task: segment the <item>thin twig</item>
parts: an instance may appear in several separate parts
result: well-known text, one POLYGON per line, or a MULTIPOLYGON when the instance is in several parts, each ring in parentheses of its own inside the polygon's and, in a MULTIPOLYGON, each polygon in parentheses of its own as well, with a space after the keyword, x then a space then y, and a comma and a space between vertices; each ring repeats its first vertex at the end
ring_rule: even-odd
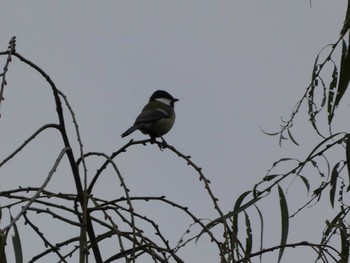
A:
POLYGON ((2 232, 6 233, 6 232, 10 230, 11 228, 20 218, 26 211, 29 207, 38 197, 40 195, 51 179, 57 168, 63 157, 68 149, 67 148, 63 148, 60 153, 56 161, 50 171, 47 177, 41 186, 38 190, 34 195, 22 209, 16 217, 12 219, 9 225, 2 229, 2 232))
MULTIPOLYGON (((0 91, 0 106, 1 104, 1 103, 4 99, 3 93, 4 95, 4 89, 7 84, 6 75, 8 71, 9 65, 12 60, 12 53, 14 53, 16 48, 16 36, 12 37, 9 43, 8 51, 4 53, 8 54, 7 58, 3 71, 0 75, 1 79, 2 78, 1 82, 0 91)), ((0 116, 1 118, 1 114, 0 112, 0 116)), ((3 52, 2 54, 4 54, 3 52)))

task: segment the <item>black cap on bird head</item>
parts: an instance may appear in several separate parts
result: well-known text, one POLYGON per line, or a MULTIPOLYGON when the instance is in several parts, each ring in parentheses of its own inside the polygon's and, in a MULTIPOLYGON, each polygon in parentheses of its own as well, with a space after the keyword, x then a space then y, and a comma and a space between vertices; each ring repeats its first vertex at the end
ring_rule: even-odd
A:
POLYGON ((154 92, 150 98, 150 101, 153 101, 157 99, 163 98, 171 100, 173 102, 179 101, 179 99, 173 97, 167 92, 163 90, 158 90, 154 92))

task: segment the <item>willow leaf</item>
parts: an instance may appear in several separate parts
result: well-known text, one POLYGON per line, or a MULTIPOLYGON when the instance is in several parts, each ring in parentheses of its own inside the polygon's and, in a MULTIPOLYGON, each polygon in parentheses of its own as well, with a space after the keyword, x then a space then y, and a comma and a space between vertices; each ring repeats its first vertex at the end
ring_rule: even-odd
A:
POLYGON ((8 235, 0 231, 0 262, 3 263, 7 263, 6 255, 5 250, 7 236, 8 235))
MULTIPOLYGON (((247 191, 240 195, 236 202, 234 206, 233 211, 237 211, 240 208, 243 201, 245 197, 251 193, 251 191, 247 191)), ((233 215, 232 226, 233 231, 235 234, 236 236, 238 233, 238 213, 237 213, 233 215)))
POLYGON ((340 33, 342 35, 344 35, 348 30, 350 26, 350 2, 348 1, 347 11, 346 14, 345 19, 343 25, 343 27, 340 33))
POLYGON ((246 232, 246 243, 245 252, 248 256, 251 253, 252 249, 252 245, 253 239, 252 234, 251 223, 248 215, 245 211, 244 213, 245 214, 246 232))
POLYGON ((310 185, 308 179, 303 176, 299 174, 297 176, 302 180, 305 185, 305 186, 307 190, 308 195, 310 191, 310 185))
POLYGON ((345 93, 347 89, 350 80, 350 76, 349 72, 350 68, 350 57, 348 47, 345 41, 343 39, 342 44, 342 53, 340 67, 339 80, 337 92, 335 100, 335 104, 334 107, 336 107, 339 105, 340 101, 345 93))
POLYGON ((335 64, 334 64, 332 76, 332 80, 329 86, 328 101, 328 105, 327 109, 328 115, 328 124, 331 124, 334 115, 334 111, 337 105, 335 102, 336 94, 336 87, 338 75, 337 68, 335 64))
MULTIPOLYGON (((264 226, 264 220, 261 212, 259 208, 255 205, 254 206, 257 210, 259 215, 260 221, 260 230, 261 228, 260 233, 260 251, 264 250, 263 249, 263 242, 264 226)), ((262 261, 262 255, 261 253, 259 257, 260 261, 261 263, 262 261)))
MULTIPOLYGON (((21 243, 19 234, 18 229, 15 223, 14 226, 14 236, 13 234, 12 239, 14 250, 15 255, 16 263, 23 263, 23 257, 21 243)), ((11 220, 13 220, 12 216, 11 215, 11 220)))
POLYGON ((334 207, 334 202, 336 190, 337 182, 337 180, 339 176, 338 169, 341 162, 338 162, 334 167, 331 174, 330 187, 330 202, 333 209, 334 207))
POLYGON ((326 245, 327 244, 327 240, 329 239, 331 234, 334 230, 336 225, 337 225, 339 220, 341 220, 341 217, 343 217, 345 212, 341 211, 334 217, 332 221, 327 223, 327 227, 323 233, 323 236, 321 242, 322 245, 326 245))
POLYGON ((348 134, 346 138, 346 161, 348 172, 349 185, 347 189, 348 192, 350 189, 350 134, 348 134))
POLYGON ((288 135, 291 140, 295 145, 299 146, 298 142, 295 140, 290 131, 290 129, 287 129, 288 135))
POLYGON ((284 251, 285 246, 287 241, 289 229, 289 215, 288 208, 285 196, 281 187, 278 184, 278 189, 280 205, 281 217, 281 239, 280 243, 281 249, 280 247, 279 253, 278 262, 282 262, 281 261, 284 251))
MULTIPOLYGON (((243 205, 241 206, 236 210, 230 212, 225 215, 224 214, 224 218, 220 217, 215 219, 211 222, 206 225, 206 227, 208 230, 214 227, 221 222, 226 219, 234 216, 243 211, 249 207, 253 205, 261 199, 263 197, 255 197, 243 205)), ((202 230, 200 234, 199 234, 197 239, 205 232, 203 231, 202 230)), ((247 191, 250 192, 252 191, 247 191)))
POLYGON ((347 228, 342 221, 341 223, 340 221, 339 227, 340 231, 341 243, 341 251, 340 256, 341 254, 341 259, 337 262, 341 263, 345 263, 350 261, 348 261, 349 257, 349 243, 348 239, 347 228))

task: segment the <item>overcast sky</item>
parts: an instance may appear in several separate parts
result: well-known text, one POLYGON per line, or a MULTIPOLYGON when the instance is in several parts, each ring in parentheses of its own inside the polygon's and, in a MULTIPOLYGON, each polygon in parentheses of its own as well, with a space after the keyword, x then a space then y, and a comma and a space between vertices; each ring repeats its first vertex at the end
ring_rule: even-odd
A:
MULTIPOLYGON (((211 180, 213 189, 224 211, 229 211, 240 194, 251 189, 264 175, 273 162, 282 157, 291 156, 302 158, 318 141, 310 128, 303 129, 307 122, 300 119, 300 128, 295 130, 295 138, 304 146, 297 148, 287 142, 283 148, 278 147, 278 139, 266 136, 261 132, 260 127, 268 131, 278 131, 281 116, 287 117, 309 83, 315 57, 322 47, 337 40, 345 15, 346 1, 321 0, 317 1, 233 1, 153 1, 3 1, 0 10, 0 51, 6 50, 10 37, 17 36, 17 51, 46 71, 59 89, 66 94, 76 114, 86 152, 95 151, 110 153, 118 149, 130 139, 144 139, 144 135, 137 132, 126 138, 120 138, 120 134, 131 125, 151 94, 158 89, 164 89, 180 100, 176 105, 177 118, 172 131, 164 138, 180 151, 191 156, 193 161, 203 168, 204 174, 211 180)), ((201 218, 213 218, 217 216, 196 173, 170 151, 161 151, 154 145, 132 147, 116 161, 133 195, 165 196, 191 209, 201 218)), ((15 59, 11 65, 1 110, 0 130, 3 137, 0 143, 1 160, 42 124, 57 121, 52 95, 46 82, 35 72, 15 59)), ((59 152, 59 137, 53 132, 48 132, 0 171, 1 190, 41 184, 59 152)), ((324 220, 316 224, 318 213, 310 212, 300 219, 295 219, 296 225, 291 231, 291 242, 309 239, 318 242, 324 225, 324 220)), ((267 223, 266 246, 279 244, 278 199, 271 198, 263 205, 267 223)), ((219 262, 216 248, 204 240, 180 254, 186 262, 219 262)), ((123 194, 118 184, 107 178, 97 185, 95 196, 117 198, 123 194)), ((59 169, 49 187, 60 192, 74 192, 73 179, 59 169)), ((166 222, 173 222, 174 212, 170 209, 164 211, 159 208, 139 207, 151 217, 166 222)), ((305 250, 288 250, 284 262, 310 262, 315 256, 305 250)), ((165 231, 176 241, 189 225, 190 220, 180 220, 165 231)), ((24 243, 25 262, 33 256, 28 243, 24 243)), ((92 175, 101 160, 93 160, 87 165, 92 175)), ((286 198, 294 199, 293 193, 286 198)), ((6 57, 1 57, 2 66, 6 57)), ((268 255, 265 262, 271 262, 268 255)), ((295 188, 303 186, 296 183, 295 188)), ((76 143, 73 135, 71 141, 76 143)))

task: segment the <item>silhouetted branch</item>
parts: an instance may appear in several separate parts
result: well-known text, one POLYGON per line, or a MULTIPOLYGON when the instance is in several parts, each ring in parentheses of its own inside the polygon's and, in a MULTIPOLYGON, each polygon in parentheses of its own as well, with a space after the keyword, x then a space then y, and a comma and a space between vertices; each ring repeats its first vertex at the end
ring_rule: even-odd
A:
MULTIPOLYGON (((274 250, 278 250, 282 247, 287 248, 306 247, 310 247, 314 249, 318 254, 321 249, 322 253, 326 254, 331 257, 334 261, 335 262, 339 262, 336 257, 331 254, 328 250, 332 250, 334 252, 341 258, 341 253, 334 248, 334 247, 327 245, 316 244, 305 241, 301 241, 303 242, 296 243, 292 243, 282 246, 276 246, 264 249, 255 253, 250 254, 249 259, 269 252, 273 252, 274 250)), ((235 263, 247 262, 246 261, 248 258, 244 258, 237 260, 235 263)), ((325 259, 327 263, 329 261, 325 259)))
POLYGON ((26 211, 29 207, 38 197, 51 179, 58 166, 67 150, 68 149, 64 148, 59 155, 54 165, 50 171, 46 179, 43 183, 42 185, 35 194, 22 209, 20 213, 14 218, 11 220, 10 224, 5 227, 2 231, 5 232, 9 231, 11 228, 17 221, 20 217, 26 213, 26 211))
MULTIPOLYGON (((4 52, 1 52, 0 55, 4 55, 5 54, 7 55, 7 59, 5 65, 3 69, 3 71, 0 75, 1 79, 0 94, 0 106, 3 99, 4 101, 4 95, 3 97, 4 91, 4 89, 7 84, 6 75, 8 71, 10 62, 12 61, 12 54, 15 52, 16 48, 16 38, 15 36, 11 38, 10 43, 9 41, 8 51, 4 52)), ((0 116, 1 118, 1 113, 0 116)))

